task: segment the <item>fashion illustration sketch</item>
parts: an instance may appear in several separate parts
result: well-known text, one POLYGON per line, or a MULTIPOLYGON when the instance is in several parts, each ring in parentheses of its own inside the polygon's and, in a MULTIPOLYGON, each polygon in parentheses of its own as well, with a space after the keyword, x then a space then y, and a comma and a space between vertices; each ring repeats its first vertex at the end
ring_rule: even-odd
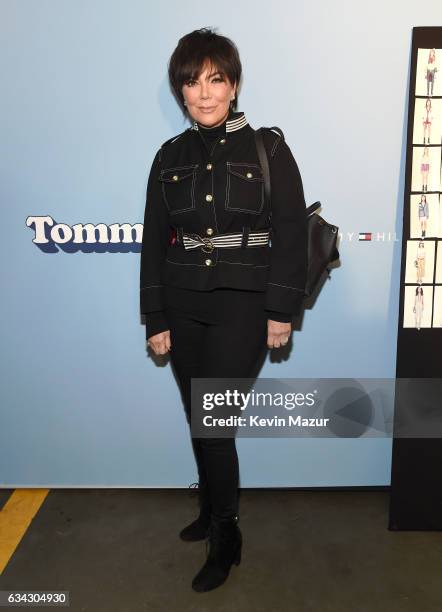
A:
POLYGON ((429 50, 429 55, 427 65, 425 71, 425 77, 427 84, 427 96, 433 96, 433 88, 437 70, 436 61, 436 52, 434 48, 429 50))
POLYGON ((425 250, 425 246, 423 241, 419 241, 419 245, 417 251, 415 263, 417 276, 417 283, 421 284, 425 275, 425 257, 426 255, 425 250))
POLYGON ((422 187, 422 191, 427 191, 428 183, 428 177, 430 169, 430 165, 429 150, 427 146, 425 146, 421 158, 421 165, 422 187))
POLYGON ((442 134, 442 97, 437 96, 432 98, 426 97, 415 98, 415 102, 413 118, 413 144, 420 145, 440 145, 442 134))
POLYGON ((422 194, 421 199, 418 205, 418 216, 420 224, 421 232, 421 237, 424 238, 426 234, 427 224, 429 217, 429 208, 428 203, 426 199, 426 195, 422 194))
POLYGON ((431 99, 427 98, 425 105, 424 115, 422 116, 423 122, 423 144, 425 144, 425 139, 427 136, 427 141, 428 145, 430 142, 431 130, 431 126, 433 121, 432 106, 431 99))
POLYGON ((415 319, 415 326, 419 331, 420 329, 422 316, 424 308, 424 299, 423 290, 422 286, 416 288, 414 304, 413 311, 415 319))

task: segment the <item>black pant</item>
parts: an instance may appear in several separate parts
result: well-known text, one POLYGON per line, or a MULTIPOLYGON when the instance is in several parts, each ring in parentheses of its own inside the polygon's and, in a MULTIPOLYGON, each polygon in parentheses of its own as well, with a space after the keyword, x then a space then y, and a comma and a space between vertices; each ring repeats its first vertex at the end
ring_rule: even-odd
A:
MULTIPOLYGON (((188 423, 191 417, 191 377, 208 378, 255 378, 264 362, 267 351, 267 314, 264 309, 265 292, 220 288, 205 292, 166 286, 166 314, 171 336, 171 361, 178 379, 188 423)), ((191 438, 198 471, 199 487, 209 495, 213 513, 221 517, 228 517, 238 513, 238 499, 239 467, 235 441, 233 438, 191 438)))

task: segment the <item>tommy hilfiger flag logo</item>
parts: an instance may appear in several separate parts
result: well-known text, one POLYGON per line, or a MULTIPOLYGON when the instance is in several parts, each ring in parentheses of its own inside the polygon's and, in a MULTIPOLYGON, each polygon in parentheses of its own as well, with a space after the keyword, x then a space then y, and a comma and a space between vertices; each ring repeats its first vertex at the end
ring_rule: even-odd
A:
POLYGON ((371 241, 372 239, 372 233, 363 232, 359 232, 359 240, 366 241, 371 241))

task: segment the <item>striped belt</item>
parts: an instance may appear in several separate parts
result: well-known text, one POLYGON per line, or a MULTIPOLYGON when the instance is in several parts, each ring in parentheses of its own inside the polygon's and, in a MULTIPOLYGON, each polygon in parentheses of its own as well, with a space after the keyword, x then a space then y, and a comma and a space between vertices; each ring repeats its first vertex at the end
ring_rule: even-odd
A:
POLYGON ((212 252, 214 248, 228 248, 241 247, 266 246, 269 242, 269 238, 270 230, 264 230, 246 233, 242 232, 220 234, 210 237, 202 237, 195 233, 182 232, 182 244, 186 250, 200 247, 203 252, 212 252))

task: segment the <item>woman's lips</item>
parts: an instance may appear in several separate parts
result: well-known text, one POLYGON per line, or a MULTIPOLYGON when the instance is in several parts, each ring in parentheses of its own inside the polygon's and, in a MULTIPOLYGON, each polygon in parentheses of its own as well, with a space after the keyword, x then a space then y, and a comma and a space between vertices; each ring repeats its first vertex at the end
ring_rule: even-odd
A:
POLYGON ((206 108, 200 107, 200 110, 205 113, 214 112, 212 111, 216 108, 214 107, 212 107, 206 108))

